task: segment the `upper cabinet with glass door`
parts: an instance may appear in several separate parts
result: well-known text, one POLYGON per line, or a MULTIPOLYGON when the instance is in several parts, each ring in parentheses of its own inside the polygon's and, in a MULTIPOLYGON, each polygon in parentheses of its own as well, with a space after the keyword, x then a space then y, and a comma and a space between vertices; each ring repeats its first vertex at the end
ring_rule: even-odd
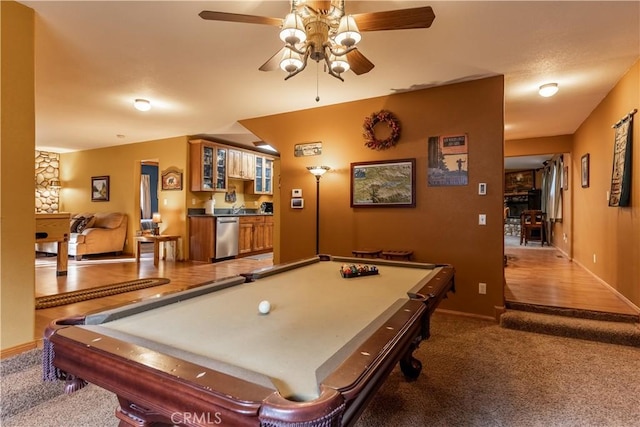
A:
POLYGON ((190 165, 191 191, 227 191, 227 149, 209 141, 201 140, 190 141, 190 165))
POLYGON ((273 160, 272 158, 256 155, 255 162, 255 178, 253 182, 253 188, 251 189, 254 194, 273 194, 273 185, 272 181, 273 171, 273 160))

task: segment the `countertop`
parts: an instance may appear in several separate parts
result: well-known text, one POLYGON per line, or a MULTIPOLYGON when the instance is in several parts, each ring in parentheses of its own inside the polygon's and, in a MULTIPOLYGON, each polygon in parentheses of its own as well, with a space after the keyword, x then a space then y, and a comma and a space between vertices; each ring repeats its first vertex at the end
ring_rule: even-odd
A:
POLYGON ((206 214, 204 208, 189 208, 187 214, 188 217, 235 217, 258 216, 273 216, 273 213, 261 213, 257 210, 247 209, 242 209, 243 212, 235 213, 235 214, 230 212, 230 209, 215 209, 213 214, 206 214))

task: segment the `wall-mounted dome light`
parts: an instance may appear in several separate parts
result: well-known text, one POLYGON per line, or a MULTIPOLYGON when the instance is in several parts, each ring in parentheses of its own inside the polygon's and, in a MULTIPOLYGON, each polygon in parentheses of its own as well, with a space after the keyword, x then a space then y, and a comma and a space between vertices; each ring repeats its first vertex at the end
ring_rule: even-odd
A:
POLYGON ((138 110, 141 111, 149 111, 151 108, 151 102, 145 99, 135 99, 134 103, 134 107, 138 110))
POLYGON ((541 85, 539 88, 539 92, 540 96, 546 97, 550 97, 554 95, 558 92, 559 88, 557 83, 549 83, 547 84, 541 85))

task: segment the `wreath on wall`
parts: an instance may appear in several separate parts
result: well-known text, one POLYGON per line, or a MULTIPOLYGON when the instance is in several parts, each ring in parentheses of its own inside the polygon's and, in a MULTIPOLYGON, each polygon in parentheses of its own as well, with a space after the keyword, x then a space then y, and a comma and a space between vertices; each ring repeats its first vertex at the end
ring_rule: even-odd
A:
POLYGON ((400 124, 397 118, 390 112, 386 110, 382 110, 366 118, 363 125, 365 145, 370 148, 380 150, 389 148, 395 145, 398 141, 400 136, 401 130, 400 124), (388 127, 390 131, 390 135, 385 139, 381 140, 376 137, 374 128, 379 123, 385 123, 388 127))

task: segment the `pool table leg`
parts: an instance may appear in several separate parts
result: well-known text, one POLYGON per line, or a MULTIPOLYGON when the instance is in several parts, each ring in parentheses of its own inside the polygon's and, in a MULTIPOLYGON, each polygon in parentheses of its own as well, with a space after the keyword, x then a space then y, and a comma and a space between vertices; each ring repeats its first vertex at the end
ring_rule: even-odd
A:
POLYGON ((413 357, 413 353, 418 347, 419 342, 421 341, 421 337, 417 337, 411 344, 409 348, 405 354, 400 360, 400 367, 407 380, 414 380, 418 377, 421 372, 422 368, 422 364, 417 358, 413 357))

